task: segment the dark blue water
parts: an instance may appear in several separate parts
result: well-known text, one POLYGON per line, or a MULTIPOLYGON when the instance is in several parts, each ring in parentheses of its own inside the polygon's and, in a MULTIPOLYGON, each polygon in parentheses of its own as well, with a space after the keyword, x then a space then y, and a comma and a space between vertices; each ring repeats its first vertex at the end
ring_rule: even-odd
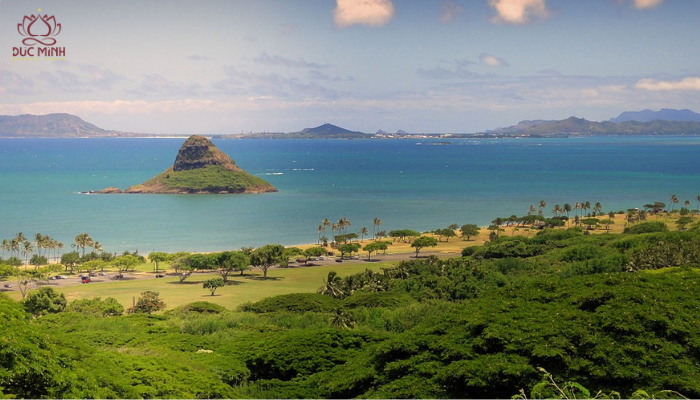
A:
POLYGON ((86 231, 108 251, 139 250, 144 252, 188 250, 197 251, 222 250, 273 243, 294 244, 316 241, 316 228, 324 217, 334 221, 347 216, 351 221, 350 232, 366 226, 371 233, 374 216, 383 219, 382 229, 430 230, 454 223, 487 225, 495 216, 524 215, 530 205, 546 199, 549 210, 557 203, 601 202, 606 212, 635 207, 654 201, 668 202, 671 193, 691 201, 694 209, 700 189, 700 138, 690 137, 659 138, 611 138, 499 140, 449 140, 450 145, 432 145, 440 140, 219 140, 214 143, 250 173, 261 176, 281 190, 277 193, 250 195, 82 195, 78 192, 114 186, 124 188, 146 180, 171 166, 183 139, 0 139, 0 239, 13 237, 22 230, 29 237, 40 231, 64 242, 68 249, 75 235, 86 231))

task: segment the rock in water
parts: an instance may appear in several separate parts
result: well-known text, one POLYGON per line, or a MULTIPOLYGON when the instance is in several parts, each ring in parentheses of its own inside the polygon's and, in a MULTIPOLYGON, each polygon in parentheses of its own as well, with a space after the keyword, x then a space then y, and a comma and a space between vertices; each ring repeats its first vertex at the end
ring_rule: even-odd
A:
MULTIPOLYGON (((230 157, 215 147, 213 143, 205 137, 194 135, 188 138, 180 149, 173 166, 157 176, 141 184, 127 188, 123 193, 166 194, 218 194, 275 192, 276 188, 261 178, 249 174, 235 164, 230 157)), ((115 193, 112 191, 103 190, 98 193, 115 193)))

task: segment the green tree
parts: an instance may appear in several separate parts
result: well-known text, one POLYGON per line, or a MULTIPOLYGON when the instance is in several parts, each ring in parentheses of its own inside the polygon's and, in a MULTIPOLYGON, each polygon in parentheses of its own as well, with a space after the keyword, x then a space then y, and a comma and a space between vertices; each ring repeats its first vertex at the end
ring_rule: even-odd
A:
POLYGON ((165 309, 166 305, 159 297, 159 293, 154 291, 144 291, 139 298, 135 305, 127 310, 128 313, 142 313, 151 314, 160 310, 165 309))
POLYGON ((29 261, 29 263, 37 268, 42 265, 44 265, 48 264, 48 261, 46 257, 42 255, 36 254, 34 254, 29 261))
POLYGON ((455 231, 449 228, 444 228, 446 229, 438 229, 432 232, 437 235, 438 235, 440 241, 443 238, 445 238, 445 241, 448 242, 450 237, 456 237, 456 235, 455 231))
POLYGON ((679 230, 685 230, 686 226, 692 222, 692 218, 691 217, 683 216, 684 217, 680 217, 676 222, 676 224, 679 230))
POLYGON ((78 265, 80 261, 80 257, 79 253, 75 252, 71 252, 65 253, 61 256, 61 264, 64 265, 65 269, 71 273, 73 273, 73 269, 78 265))
POLYGON ((282 257, 279 263, 280 267, 288 267, 290 258, 305 254, 304 253, 304 251, 297 247, 290 247, 284 249, 282 257))
POLYGON ((111 264, 118 269, 118 273, 117 278, 123 278, 123 273, 135 268, 135 266, 141 263, 141 260, 137 257, 133 255, 122 255, 112 260, 111 264))
POLYGON ((2 280, 15 275, 18 271, 18 269, 14 266, 8 264, 0 263, 0 280, 2 280))
POLYGON ((148 256, 149 261, 155 264, 154 272, 158 272, 160 263, 169 261, 171 258, 170 254, 163 252, 153 252, 148 255, 148 256))
POLYGON ((100 270, 104 271, 104 268, 107 264, 108 263, 101 259, 94 259, 96 260, 91 260, 86 262, 82 264, 82 268, 87 271, 91 273, 99 269, 100 270))
POLYGON ((471 236, 476 236, 480 233, 480 228, 475 224, 464 224, 466 225, 462 225, 461 230, 460 228, 462 238, 463 236, 468 242, 471 236))
POLYGON ((416 253, 415 257, 418 258, 419 252, 422 249, 426 247, 433 247, 437 246, 437 239, 433 237, 421 236, 413 241, 410 246, 414 248, 416 253))
POLYGON ((50 287, 42 287, 37 290, 29 293, 26 298, 21 301, 27 311, 28 312, 35 316, 40 316, 45 314, 62 312, 66 307, 66 302, 65 295, 56 291, 50 287))
POLYGON ((318 257, 322 256, 326 254, 326 249, 322 247, 313 247, 309 248, 304 251, 304 255, 308 257, 318 257))
POLYGON ((385 242, 370 242, 361 249, 368 252, 368 260, 372 259, 371 258, 371 254, 374 252, 377 252, 382 249, 387 247, 385 242))
POLYGON ((274 265, 282 263, 284 255, 284 246, 277 244, 268 244, 253 251, 250 258, 251 264, 255 267, 260 268, 263 272, 263 277, 267 279, 267 274, 270 267, 274 265))
POLYGON ((214 279, 210 279, 203 282, 203 288, 210 290, 211 294, 211 296, 214 296, 217 289, 226 285, 224 279, 220 278, 212 278, 214 279))
POLYGON ((360 251, 361 245, 357 243, 348 243, 342 245, 338 247, 338 249, 341 253, 341 259, 345 257, 345 254, 352 255, 352 253, 360 251))
POLYGON ((221 276, 224 283, 228 282, 229 275, 234 272, 240 272, 241 276, 250 264, 250 258, 241 252, 237 251, 222 252, 222 254, 219 260, 219 264, 217 268, 217 273, 221 276))
POLYGON ((586 225, 586 229, 590 230, 594 228, 600 221, 598 218, 585 218, 580 220, 580 223, 586 225))
POLYGON ((599 223, 605 225, 605 228, 609 233, 610 225, 612 225, 616 223, 611 219, 607 218, 609 219, 603 219, 599 221, 599 223))

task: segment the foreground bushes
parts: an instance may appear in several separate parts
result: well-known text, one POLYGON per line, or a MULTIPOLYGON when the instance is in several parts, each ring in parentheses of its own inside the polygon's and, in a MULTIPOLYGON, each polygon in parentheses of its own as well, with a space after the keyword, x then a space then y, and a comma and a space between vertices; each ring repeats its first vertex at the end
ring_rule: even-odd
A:
POLYGON ((332 398, 376 397, 391 398, 508 398, 541 382, 543 367, 563 383, 568 381, 628 397, 640 389, 650 393, 671 389, 689 397, 700 397, 700 322, 699 274, 693 267, 700 248, 697 232, 659 232, 629 235, 585 235, 573 230, 539 234, 526 240, 499 239, 466 257, 444 260, 433 257, 402 262, 397 267, 342 277, 330 273, 320 293, 282 295, 243 305, 236 312, 205 302, 196 302, 160 315, 138 314, 122 315, 110 299, 83 300, 69 304, 66 312, 30 316, 21 305, 0 294, 0 391, 7 397, 151 398, 155 397, 332 398), (629 271, 642 258, 654 272, 629 271), (674 259, 673 265, 662 264, 662 260, 674 259))

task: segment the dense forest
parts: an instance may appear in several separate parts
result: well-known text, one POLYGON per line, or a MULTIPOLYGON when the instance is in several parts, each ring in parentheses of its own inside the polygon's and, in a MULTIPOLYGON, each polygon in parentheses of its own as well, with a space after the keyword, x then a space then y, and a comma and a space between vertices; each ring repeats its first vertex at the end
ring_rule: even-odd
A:
POLYGON ((0 395, 7 397, 54 398, 509 398, 523 391, 526 397, 562 396, 553 385, 541 385, 545 369, 558 383, 572 382, 594 393, 631 398, 639 390, 658 397, 670 390, 688 397, 700 397, 700 293, 698 289, 700 258, 700 225, 683 231, 668 231, 664 224, 642 223, 622 234, 589 235, 581 228, 543 230, 533 237, 500 235, 483 246, 466 247, 459 258, 442 260, 432 257, 414 259, 378 272, 368 271, 343 278, 331 273, 319 286, 319 292, 272 297, 231 310, 206 302, 197 302, 161 313, 148 313, 159 308, 155 295, 124 314, 123 307, 110 299, 79 300, 69 304, 50 288, 34 292, 20 303, 0 294, 0 395))

